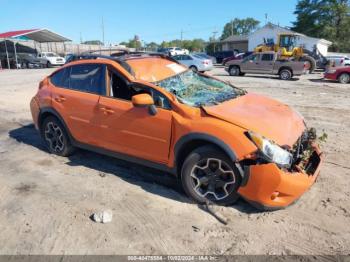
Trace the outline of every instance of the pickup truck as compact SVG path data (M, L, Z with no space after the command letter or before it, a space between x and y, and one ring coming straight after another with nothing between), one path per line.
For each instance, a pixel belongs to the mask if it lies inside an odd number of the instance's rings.
M63 65L65 64L65 58L61 57L55 53L53 52L41 52L43 53L38 53L37 57L40 61L41 64L43 64L43 66L47 67Z
M263 52L259 53L254 53L247 57L241 60L232 60L226 63L225 70L232 76L242 76L247 73L258 74L262 74L279 75L280 79L285 80L290 80L294 76L301 75L305 73L305 62L288 60L279 60L277 53L273 52Z

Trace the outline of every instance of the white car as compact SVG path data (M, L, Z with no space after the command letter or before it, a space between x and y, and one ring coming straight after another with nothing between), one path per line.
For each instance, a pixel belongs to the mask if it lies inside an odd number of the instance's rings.
M170 47L169 49L168 47L168 52L171 56L180 55L185 55L189 54L189 50L180 48L178 47Z
M329 56L327 57L326 57L328 61L328 65L331 67L335 67L350 66L350 58L346 56Z
M66 61L65 58L61 57L55 53L53 52L41 52L43 53L39 53L37 56L40 60L40 61L43 65L47 67L64 65Z

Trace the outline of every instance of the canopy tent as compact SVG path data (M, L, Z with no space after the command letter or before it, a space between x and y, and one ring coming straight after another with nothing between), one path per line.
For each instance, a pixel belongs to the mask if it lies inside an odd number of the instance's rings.
M10 68L10 65L8 52L9 52L7 44L6 39L18 39L33 40L35 44L35 42L43 43L56 42L62 42L71 41L71 40L65 37L54 32L44 28L45 29L37 29L23 30L6 32L4 33L0 33L0 39L4 39L5 44L5 48L7 59L8 68ZM17 63L17 54L16 45L14 41L13 44L14 48L14 53L16 60L16 65Z

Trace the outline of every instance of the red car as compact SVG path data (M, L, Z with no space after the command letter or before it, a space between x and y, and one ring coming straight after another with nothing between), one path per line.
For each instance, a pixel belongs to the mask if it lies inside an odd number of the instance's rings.
M239 53L235 55L225 58L222 60L222 64L225 66L227 62L231 61L232 60L241 60L248 56L252 54L254 52L248 52L244 53Z
M350 83L350 68L348 65L347 67L343 67L329 68L325 73L324 78L332 80L336 80L339 82L343 84Z

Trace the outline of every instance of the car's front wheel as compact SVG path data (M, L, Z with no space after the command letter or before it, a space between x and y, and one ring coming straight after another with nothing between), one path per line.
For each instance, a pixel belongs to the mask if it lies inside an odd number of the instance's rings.
M240 68L237 66L232 66L229 68L229 72L230 76L239 76L241 73Z
M46 143L47 147L51 154L52 153L61 156L68 156L72 154L74 150L74 148L72 145L65 129L61 123L56 117L51 116L46 118L45 119L42 126L42 135Z
M237 191L241 182L241 177L238 169L236 166L225 154L215 147L211 146L204 146L194 150L186 159L182 167L181 177L183 188L187 195L200 204L206 203L208 201L216 203L216 204L225 205L233 204L239 197Z

